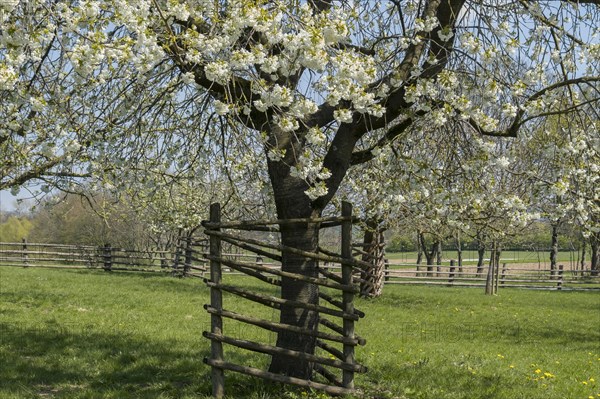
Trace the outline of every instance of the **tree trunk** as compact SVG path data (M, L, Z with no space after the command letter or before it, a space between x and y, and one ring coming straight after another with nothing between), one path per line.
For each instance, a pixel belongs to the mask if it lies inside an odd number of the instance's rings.
M302 179L292 178L289 174L289 169L282 163L269 163L269 171L273 188L278 218L282 219L319 217L322 209L315 209L309 198L304 193L308 187ZM319 237L319 229L317 224L298 223L293 225L280 225L282 245L292 247L311 252L317 252ZM281 295L283 299L298 301L318 305L319 293L317 285L283 277L281 281ZM289 357L278 355L273 355L269 371L275 373L310 380L313 373L313 364L307 361L298 359L291 361ZM318 328L319 316L317 312L285 306L281 306L280 322L315 332ZM287 332L279 332L277 338L276 346L283 348L313 354L316 346L316 338L310 336ZM307 259L302 256L283 252L282 271L296 273L312 277L318 277L318 262Z
M583 273L585 269L586 255L587 243L585 239L585 237L582 241L581 257L580 266L580 271L581 271L580 275L583 275Z
M436 257L437 273L437 277L440 277L441 275L442 254L442 245L441 241L438 241L436 247Z
M421 232L417 232L416 239L417 253L416 268L417 272L417 276L419 276L420 266L422 262L423 254L423 249L421 241Z
M427 245L426 245L424 233L420 233L419 236L421 247L426 258L427 272L428 277L432 276L434 261L436 256L437 246L437 242L433 243L431 247L431 251L427 251Z
M492 247L489 263L487 275L486 279L485 294L490 295L494 295L494 284L493 280L494 280L495 271L497 256L496 257L497 246L496 242L493 242Z
M590 267L592 276L598 276L600 272L600 233L595 233L590 236L591 258L591 265Z
M484 240L484 239L479 236L477 238L477 245L478 257L477 270L476 272L477 276L481 276L483 272L484 263L484 259L486 250L486 246Z
M460 236L460 234L457 234L456 239L456 244L458 268L459 273L463 273L463 265L462 248Z
M554 278L556 274L557 268L558 241L558 221L552 224L551 252L550 250L550 260L551 278Z

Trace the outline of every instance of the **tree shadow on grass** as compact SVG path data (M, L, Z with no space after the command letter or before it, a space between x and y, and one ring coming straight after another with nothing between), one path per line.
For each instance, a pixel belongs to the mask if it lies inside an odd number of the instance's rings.
M155 341L125 334L100 333L92 329L75 331L57 326L45 326L38 328L26 328L0 323L0 397L31 398L47 397L58 398L159 398L209 397L211 392L210 368L203 363L203 358L209 355L210 343L198 334L198 347L192 348L188 342L176 343L177 339ZM262 396L266 392L268 397L276 397L280 388L261 381L234 373L226 373L226 389L229 395L237 398ZM230 353L230 360L238 364L255 366L262 361L254 353Z

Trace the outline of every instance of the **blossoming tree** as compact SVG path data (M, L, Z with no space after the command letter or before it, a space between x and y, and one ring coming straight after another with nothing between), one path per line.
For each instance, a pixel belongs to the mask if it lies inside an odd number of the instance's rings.
M578 112L583 105L597 104L599 79L598 0L563 2L432 0L346 1L324 0L288 1L276 0L190 1L168 0L27 1L0 1L0 144L3 160L0 177L0 188L16 186L34 178L52 179L55 184L76 176L98 176L103 180L144 181L147 172L174 174L199 158L180 159L172 149L188 145L201 155L207 149L236 147L260 150L279 219L318 217L328 204L353 165L368 163L382 147L411 133L420 125L442 126L452 119L464 120L479 135L516 136L520 128L541 115ZM282 227L282 244L310 251L317 249L318 233L315 223ZM315 285L283 279L282 297L316 303L319 294ZM270 371L306 378L312 376L311 364L274 356ZM281 322L316 330L318 314L282 307ZM317 276L316 263L288 253L283 258L283 270ZM314 338L281 333L276 344L284 348L313 352ZM213 127L215 119L227 123L227 131ZM255 161L243 155L230 163Z

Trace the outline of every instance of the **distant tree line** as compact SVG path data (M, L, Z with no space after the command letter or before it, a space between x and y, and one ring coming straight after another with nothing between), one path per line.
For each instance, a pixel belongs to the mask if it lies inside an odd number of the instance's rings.
M103 245L107 243L117 247L141 249L163 247L171 245L175 236L180 232L176 230L163 229L159 231L150 227L150 223L135 209L125 201L103 194L86 197L69 194L62 194L47 199L33 208L30 212L17 211L13 212L4 212L0 219L0 242L15 242L25 238L31 242L66 244L97 245Z

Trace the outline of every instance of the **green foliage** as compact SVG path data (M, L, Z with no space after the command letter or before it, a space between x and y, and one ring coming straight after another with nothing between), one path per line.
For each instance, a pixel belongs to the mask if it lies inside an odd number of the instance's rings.
M538 221L527 226L516 234L506 237L502 244L503 249L539 250L544 251L549 250L551 243L552 227L548 221ZM391 231L386 238L387 241L386 252L411 252L417 250L415 238L415 232L397 231ZM581 229L576 226L564 223L559 226L558 245L560 250L576 250L581 249L582 241ZM461 239L461 245L463 250L477 250L478 242L469 236L463 236ZM447 238L442 244L444 251L454 251L456 247L456 242L454 238Z
M0 299L2 338L0 342L0 397L21 399L51 396L55 398L210 398L210 370L200 360L209 354L209 343L199 335L209 328L210 319L201 306L208 301L209 291L197 281L125 273L81 272L36 269L2 268ZM389 286L380 299L357 300L356 306L368 315L357 323L356 332L367 339L367 346L357 348L357 360L370 368L367 374L357 376L356 385L365 392L359 398L521 399L553 399L597 397L600 392L600 333L597 328L600 297L595 293L541 292L504 289L497 297L486 297L481 290ZM233 373L225 373L228 398L276 399L285 398L326 398L320 393L288 388ZM225 296L225 306L236 311L259 311L259 317L272 319L277 315L269 309L259 309L243 299ZM266 366L268 362L264 356L226 348L225 356L248 365ZM259 335L226 319L225 330L228 335L255 338ZM258 288L254 282L234 276L226 276L247 287ZM274 340L274 334L261 332L263 339Z
M392 234L387 238L386 245L386 251L393 252L402 252L415 251L417 250L416 245L414 234L412 236L405 234Z
M29 219L24 217L10 216L6 221L0 224L0 242L17 242L24 238L28 237L32 229L33 225Z

